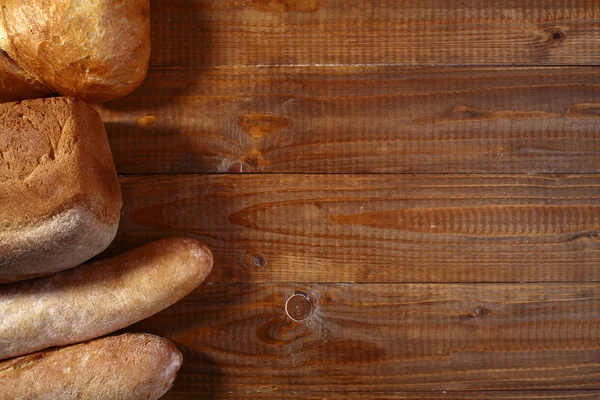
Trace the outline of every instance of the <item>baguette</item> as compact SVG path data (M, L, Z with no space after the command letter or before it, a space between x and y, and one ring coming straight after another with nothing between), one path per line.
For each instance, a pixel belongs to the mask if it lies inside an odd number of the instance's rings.
M151 243L110 259L92 263L48 277L0 286L0 359L11 358L47 348L80 342L111 333L150 316L173 304L188 294L204 280L212 268L212 255L209 249L194 239L182 238L168 238Z
M166 339L146 334L124 334L119 336L113 336L71 346L33 354L0 363L0 398L4 400L67 400L74 399L115 400L157 400L171 388L182 362L182 356L175 346Z
M122 203L119 183L107 136L101 118L92 107L82 101L70 98L50 98L0 104L0 283L9 282L47 275L76 266L103 251L113 240L117 231Z
M150 21L149 0L103 0L99 1L51 0L3 0L0 9L0 49L4 56L14 64L12 69L0 61L0 76L11 74L11 78L0 84L0 99L10 94L10 99L26 99L38 95L31 90L47 88L53 92L80 98L89 102L99 102L119 98L133 91L144 79L147 73L150 54Z

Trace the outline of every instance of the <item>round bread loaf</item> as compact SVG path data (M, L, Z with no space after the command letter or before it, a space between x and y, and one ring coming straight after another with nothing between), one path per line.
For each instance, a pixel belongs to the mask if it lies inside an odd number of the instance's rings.
M129 93L141 84L147 73L150 54L150 19L149 0L4 0L0 9L0 77L0 101L18 100L37 97L53 92L82 99L89 102L99 102L119 98Z

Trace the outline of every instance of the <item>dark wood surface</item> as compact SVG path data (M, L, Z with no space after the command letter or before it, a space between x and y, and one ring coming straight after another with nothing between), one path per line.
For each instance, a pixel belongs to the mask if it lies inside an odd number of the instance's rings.
M600 138L597 131L600 121L600 70L596 68L387 67L260 67L252 66L203 69L155 69L141 87L132 96L98 108L106 123L118 169L124 173L287 172L355 173L360 172L463 173L600 173Z
M375 64L430 65L434 64L467 65L597 65L600 60L600 11L595 0L378 0L153 0L151 4L153 21L153 44L152 64L156 67L174 68L221 65L329 65L333 64L356 65Z
M187 355L185 366L180 373L176 389L185 392L229 391L239 393L257 390L282 393L291 390L320 390L328 392L353 392L419 390L459 390L600 389L600 344L597 339L600 328L600 294L597 284L364 284L213 284L205 285L176 305L134 327L170 338L180 345ZM306 300L286 307L286 300L300 291ZM308 318L303 324L292 321L289 315L297 319ZM296 306L307 312L296 312Z
M149 79L129 97L97 107L106 124L123 188L124 206L119 234L105 257L167 235L199 237L214 249L216 265L207 282L181 302L129 329L165 335L180 348L186 361L167 399L600 399L600 174L600 42L600 6L593 0L152 0L153 49Z
M119 233L109 252L115 254L146 242L168 236L192 236L208 244L215 254L215 266L208 280L215 282L524 282L559 281L600 282L600 175L372 175L261 175L150 175L123 177L121 181L124 203Z

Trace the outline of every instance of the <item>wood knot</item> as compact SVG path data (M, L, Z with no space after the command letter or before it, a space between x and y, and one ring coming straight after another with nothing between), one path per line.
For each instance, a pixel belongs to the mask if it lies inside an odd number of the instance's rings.
M311 317L313 309L313 304L307 293L296 291L286 302L285 307L286 315L292 320L296 322L303 322L307 320Z
M256 266L261 268L266 266L266 261L264 257L260 256L256 256L253 261Z
M565 33L557 27L553 27L546 30L547 40L548 42L555 43L564 41L566 37Z
M467 315L472 318L474 318L483 317L489 314L490 314L491 311L488 309L484 307L478 307Z

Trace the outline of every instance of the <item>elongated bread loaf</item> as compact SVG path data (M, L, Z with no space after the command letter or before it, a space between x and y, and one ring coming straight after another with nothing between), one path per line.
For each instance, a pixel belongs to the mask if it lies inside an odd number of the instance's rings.
M82 101L70 98L52 98L0 104L0 283L47 275L79 265L104 250L114 239L118 226L122 202L119 183L107 136L101 119L94 109Z
M0 58L11 61L12 65L0 61L0 76L10 75L10 79L0 79L0 98L15 100L31 98L36 92L49 90L67 96L74 96L90 102L106 101L124 96L134 90L146 77L150 55L150 21L149 0L2 0L0 10Z
M212 267L212 255L209 249L195 240L186 238L168 238L151 243L110 259L92 263L48 277L11 284L0 285L0 359L15 357L54 346L60 346L92 339L118 330L150 316L171 305L189 293L205 279Z
M174 345L165 339L147 334L126 334L118 336L112 336L58 349L32 354L0 363L0 398L4 400L68 400L83 399L106 400L154 400L159 398L171 388L182 362L181 354Z

